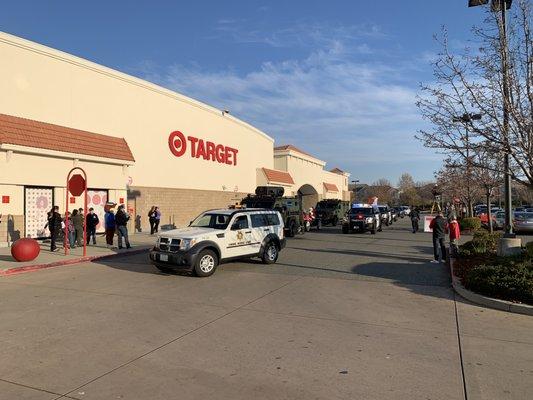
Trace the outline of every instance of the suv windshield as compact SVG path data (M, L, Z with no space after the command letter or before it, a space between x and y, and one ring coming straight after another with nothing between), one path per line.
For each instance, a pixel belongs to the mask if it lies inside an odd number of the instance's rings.
M352 208L349 213L350 216L359 215L357 214L362 214L366 216L371 216L373 215L372 208Z
M220 214L207 213L201 215L194 220L190 225L192 227L201 227L217 229L226 229L229 223L230 219L230 215Z
M388 210L386 206L379 206L379 211L382 212L387 212Z

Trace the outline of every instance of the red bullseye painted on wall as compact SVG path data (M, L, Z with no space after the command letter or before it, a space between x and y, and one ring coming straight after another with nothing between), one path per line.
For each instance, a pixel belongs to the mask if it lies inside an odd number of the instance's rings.
M14 259L19 262L31 261L35 259L39 255L40 251L40 247L37 241L33 239L29 238L23 238L18 240L12 245L11 249L11 253Z
M185 137L180 131L175 131L170 134L169 139L169 146L170 150L175 157L180 157L184 155L187 149L187 145Z
M36 200L36 207L39 209L47 209L48 207L48 198L44 196L39 196Z

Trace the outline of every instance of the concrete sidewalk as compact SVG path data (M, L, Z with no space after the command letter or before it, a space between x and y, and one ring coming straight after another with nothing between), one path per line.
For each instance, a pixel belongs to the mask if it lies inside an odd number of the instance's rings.
M155 237L145 233L135 233L130 236L131 249L107 248L105 242L105 236L97 236L97 244L87 246L87 253L85 257L83 255L83 247L75 248L69 250L69 254L65 255L65 250L61 247L59 251L50 252L50 241L40 242L41 251L39 255L35 260L27 262L17 262L11 255L11 247L0 248L0 275L6 275L57 266L74 264L118 255L135 254L147 250L152 247L155 241Z

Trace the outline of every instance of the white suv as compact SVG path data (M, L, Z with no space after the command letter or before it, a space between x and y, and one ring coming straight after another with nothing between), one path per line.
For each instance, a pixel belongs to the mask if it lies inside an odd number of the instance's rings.
M156 244L150 253L150 259L157 268L165 272L180 269L190 270L198 276L203 277L213 275L219 263L230 260L243 258L260 257L265 264L276 263L280 250L285 247L284 228L283 221L278 211L259 209L220 209L207 211L203 213L190 223L188 227L159 233Z

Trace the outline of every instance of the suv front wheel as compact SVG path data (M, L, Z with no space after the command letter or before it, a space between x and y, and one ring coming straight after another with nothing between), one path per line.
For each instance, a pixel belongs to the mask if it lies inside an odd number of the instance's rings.
M206 248L205 250L200 251L195 261L194 267L194 271L197 276L202 277L207 277L212 275L215 271L218 265L218 258L215 252Z
M272 264L276 263L277 260L279 255L279 251L277 245L272 241L271 241L266 244L263 253L261 257L263 263L266 264Z

